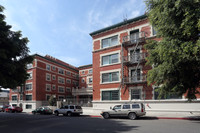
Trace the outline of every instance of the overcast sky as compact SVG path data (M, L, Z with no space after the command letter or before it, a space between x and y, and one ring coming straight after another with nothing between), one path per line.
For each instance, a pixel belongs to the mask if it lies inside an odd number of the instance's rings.
M68 63L77 67L83 65L92 64L92 39L89 33L123 21L124 17L122 17L127 15L128 19L142 15L145 13L145 3L141 0L0 0L0 5L5 7L4 13L6 16L6 20L9 25L12 25L12 30L21 30L23 37L28 37L29 41L28 46L30 49L30 54L34 54L36 53L44 56L47 54L64 61Z

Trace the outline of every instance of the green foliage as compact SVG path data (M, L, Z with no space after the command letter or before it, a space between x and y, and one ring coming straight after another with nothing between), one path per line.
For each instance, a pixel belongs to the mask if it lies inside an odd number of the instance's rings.
M27 72L26 71L26 65L27 63L31 63L33 59L32 57L28 55L29 50L27 46L28 40L27 38L23 38L21 33L20 31L14 32L16 31L11 31L11 26L6 24L5 20L5 16L3 14L4 7L0 5L0 69L0 86L4 88L14 88L17 86L19 86L24 83L28 76Z
M52 95L49 99L48 101L50 106L56 106L56 98Z
M163 39L159 42L150 40L145 47L148 51L150 55L147 59L148 60L147 64L153 66L153 69L148 72L148 80L147 78L149 84L154 84L161 87L159 91L161 96L166 92L175 92L181 95L187 92L187 98L190 100L196 98L194 94L199 93L197 89L200 85L200 7L200 1L198 0L146 0L147 10L148 17L151 23L158 31L157 36Z

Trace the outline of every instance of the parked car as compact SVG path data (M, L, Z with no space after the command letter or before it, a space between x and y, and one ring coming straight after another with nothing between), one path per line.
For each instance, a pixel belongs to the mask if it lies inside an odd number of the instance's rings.
M18 112L22 112L24 110L20 107L16 106L11 106L7 108L5 108L5 112L10 112L11 113Z
M4 105L1 109L2 112L5 112L5 108L6 109L11 105Z
M48 107L38 107L40 108L36 108L36 109L32 111L32 114L35 114L33 115L38 114L53 114L53 110Z
M3 110L2 108L4 107L1 105L0 106L0 112L4 111Z
M67 105L60 108L61 109L56 109L54 112L57 117L59 114L62 114L66 116L79 115L83 113L82 107L81 106L73 105Z
M136 119L137 117L144 116L146 114L144 105L141 103L134 103L130 104L124 104L116 105L112 108L111 106L110 110L108 110L102 111L101 115L106 119L108 119L110 117L127 117L132 120Z

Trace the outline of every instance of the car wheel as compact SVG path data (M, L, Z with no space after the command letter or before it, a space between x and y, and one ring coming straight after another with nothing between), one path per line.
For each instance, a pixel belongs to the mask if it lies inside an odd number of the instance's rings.
M56 110L55 115L58 116L59 114L58 110L57 112Z
M103 113L103 115L104 119L108 119L109 118L109 114L107 113Z
M71 112L67 112L67 116L72 116L72 113Z
M134 113L129 113L128 116L129 119L134 120L137 118L136 114Z

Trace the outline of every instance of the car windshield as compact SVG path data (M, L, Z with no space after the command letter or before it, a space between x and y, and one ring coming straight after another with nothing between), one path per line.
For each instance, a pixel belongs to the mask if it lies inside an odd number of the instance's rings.
M118 105L114 106L113 110L114 109L121 109L121 105Z

